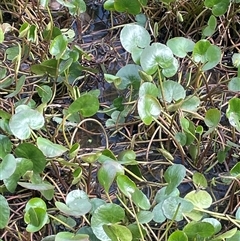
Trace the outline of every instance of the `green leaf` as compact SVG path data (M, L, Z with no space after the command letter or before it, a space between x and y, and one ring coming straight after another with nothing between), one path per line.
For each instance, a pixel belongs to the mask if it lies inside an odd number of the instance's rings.
M87 241L100 241L95 235L93 232L91 227L85 226L83 227L81 227L77 232L77 234L87 234L89 236L89 240Z
M177 230L175 231L169 236L168 241L188 241L188 237L187 236L183 231Z
M37 87L37 90L38 94L41 98L42 103L47 103L51 100L52 96L52 90L49 86L45 85L44 85Z
M152 211L153 215L153 220L157 223L161 223L165 221L166 219L165 215L164 215L162 207L163 203L163 201L160 202L154 207Z
M60 156L69 149L61 145L53 143L49 140L41 137L38 137L37 140L37 145L38 147L42 152L45 156L50 158Z
M234 235L229 238L226 239L226 241L239 241L240 239L240 231L238 230Z
M10 217L10 209L7 201L4 196L3 197L0 193L0 211L1 209L0 216L0 229L4 229L7 225Z
M54 188L55 187L47 182L38 183L38 184L26 182L18 182L18 186L19 185L27 189L35 190L40 191L42 191L53 190Z
M136 160L136 155L134 151L130 150L125 150L123 151L122 151L119 153L117 158L120 164L125 165L135 165L139 163Z
M151 206L149 200L145 194L140 190L137 187L132 195L132 199L135 205L136 205L140 208L144 210L149 210Z
M226 13L227 10L229 5L230 5L230 0L220 0L222 1L216 0L205 0L204 3L205 6L212 9L212 13L216 16L217 16L217 17L222 15Z
M183 102L180 108L184 111L198 112L197 111L198 107L200 104L200 99L196 96L188 96Z
M0 164L0 180L2 180L10 177L15 171L17 164L16 166L16 161L13 155L11 154L7 154L3 159L1 163Z
M89 236L86 234L75 234L71 232L59 232L55 237L54 241L89 241Z
M132 54L133 59L135 63L139 64L140 62L140 56L144 48L147 48L145 47L149 46L151 39L149 34L147 30L141 26L136 24L137 25L130 24L125 26L124 27L120 34L120 40L123 47L125 49Z
M87 195L84 191L80 190L72 190L67 196L66 200L66 204L59 202L55 202L56 207L62 212L68 215L79 217L84 215L90 212L92 205Z
M115 11L115 9L114 4L115 0L106 0L103 5L104 9L105 9L109 11Z
M28 224L26 230L29 232L36 232L40 230L45 224L49 222L49 219L46 210L47 210L46 203L40 198L31 198L27 203L25 207L24 221Z
M176 64L175 61L176 61L170 48L163 44L159 43L153 43L152 45L145 48L142 53L140 58L140 62L143 69L146 73L150 75L155 73L159 67L160 68L164 70L169 68L173 71L168 72L166 77L170 77L176 74L177 70L173 69L175 68L172 69L172 66Z
M123 90L127 88L128 86L132 85L134 89L135 90L139 89L140 84L141 80L140 76L139 75L139 70L141 70L141 67L137 65L133 64L127 64L127 65L123 67L117 72L116 76L120 78L121 80L121 81L117 86L116 85L117 89Z
M190 222L185 226L183 230L189 238L193 239L197 237L198 236L205 238L209 238L213 235L215 231L213 225L207 222Z
M230 80L228 84L228 89L231 91L240 91L240 79L239 77L235 77L231 79Z
M240 66L240 53L234 53L232 57L232 62L234 67L239 68Z
M203 29L203 36L207 36L208 37L213 35L216 30L217 22L217 20L215 16L213 15L211 15L209 19L207 24L209 25L207 26Z
M159 95L159 91L155 84L147 82L143 83L140 87L139 91L139 95L140 97L144 95L150 95L156 97Z
M237 220L240 220L240 208L239 206L236 212L235 216Z
M35 173L39 173L43 171L45 167L46 163L46 159L42 152L35 146L33 144L29 143L21 143L23 144L19 144L15 150L15 155L18 157L20 157L28 159L33 163L33 170Z
M7 178L3 180L6 187L9 192L13 193L15 190L17 186L17 184L21 176L23 176L28 170L32 170L33 168L33 164L30 160L23 158L16 158L16 167L15 171L12 175Z
M230 171L230 174L235 177L238 178L240 178L240 162L239 162L235 164Z
M117 182L118 187L123 194L128 197L131 198L132 194L134 193L136 189L136 185L128 176L124 175L118 175L116 180Z
M78 112L84 117L88 117L92 116L97 113L97 112L99 108L99 102L97 97L91 94L84 94L77 99L69 106L68 113L71 114Z
M226 113L227 118L229 119L229 123L239 131L240 131L240 107L239 109L240 103L240 99L238 98L232 98L228 103L228 107Z
M235 235L237 231L237 228L234 228L226 232L215 237L216 240L221 240L228 239L232 237L234 236L232 235ZM239 238L239 233L238 236Z
M121 12L126 12L130 14L136 15L136 14L140 13L141 9L141 6L138 0L130 0L132 1L126 0L115 0L114 3L114 7L116 11Z
M193 183L196 185L201 187L202 188L207 188L208 184L207 186L207 181L205 177L202 173L196 172L193 174Z
M202 68L203 72L204 71L211 69L216 66L219 62L221 58L221 51L219 47L214 45L211 45L209 41L207 40L199 40L195 45L193 51L193 57L194 61L198 63L200 62L204 64Z
M186 170L184 166L180 164L175 164L169 167L168 167L164 174L164 178L168 184L166 189L165 192L166 194L170 194L182 181L184 178L186 174Z
M0 25L0 44L3 43L4 39L4 33Z
M50 60L46 60L40 64L31 65L31 71L35 74L39 75L43 75L48 74L54 77L56 77L58 73L58 61L55 59L48 59Z
M210 207L212 203L212 199L210 194L207 192L203 190L198 190L200 191L192 191L185 195L184 199L191 201L195 207L197 207L201 209L205 209Z
M0 159L3 159L6 155L10 153L12 148L12 144L10 140L7 136L3 135L0 134Z
M108 204L102 205L96 209L92 216L91 221L91 226L94 234L95 234L97 238L103 241L111 241L111 240L107 235L104 230L103 227L104 224L108 225L112 224L116 224L123 220L125 216L124 209L118 205L117 204L109 203Z
M152 123L153 119L154 118L158 118L161 112L161 107L159 102L158 99L150 95L142 95L144 96L140 96L137 107L139 116L144 123L144 124L149 125Z
M114 180L117 175L124 174L124 169L122 165L115 161L108 160L104 162L98 171L97 175L98 177L99 182L103 187L106 192L108 192Z
M145 224L143 223L148 223L152 220L154 216L152 212L148 211L144 211L140 210L137 214L137 218L139 222L140 223Z
M16 83L16 90L15 90L10 94L6 95L5 98L10 98L16 96L22 89L22 88L24 85L26 78L25 74L24 76L23 74L18 80Z
M177 101L185 98L186 96L186 92L182 85L174 81L170 80L163 82L163 88L164 100L168 102ZM160 98L162 98L163 100L163 98L160 92Z
M172 50L173 54L177 56L178 57L182 58L186 57L186 56L188 52L192 52L195 44L193 41L187 38L181 37L176 37L169 39L167 42L167 46Z
M13 134L18 138L22 140L29 138L32 130L38 130L43 127L44 123L44 119L43 115L39 112L35 110L32 109L26 105L20 105L15 109L15 113L11 118L9 122L9 126Z
M164 200L162 204L162 208L163 212L166 217L167 218L171 220L181 221L183 219L183 215L184 213L188 213L192 211L194 207L192 203L183 199L179 197L168 197L168 198Z
M205 132L205 135L208 135L210 133L215 130L215 129L219 123L221 118L221 114L219 110L215 108L216 109L211 109L207 110L204 120L205 124L208 126L209 130L208 132L207 130L207 134Z
M126 227L121 225L116 224L106 225L107 224L103 225L103 228L105 232L111 239L111 241L131 241L132 239L132 234L130 230Z
M163 201L169 197L178 197L180 193L178 189L176 188L173 189L171 193L167 194L166 191L167 187L165 187L167 186L163 187L157 192L154 200L158 203L159 203Z
M221 231L222 227L221 223L216 219L214 218L205 218L201 221L203 222L207 222L213 225L215 231L214 234L215 234Z
M66 50L67 46L67 39L66 37L62 35L58 35L58 36L54 38L54 39L51 43L49 49L50 54L54 56L57 60L61 58Z

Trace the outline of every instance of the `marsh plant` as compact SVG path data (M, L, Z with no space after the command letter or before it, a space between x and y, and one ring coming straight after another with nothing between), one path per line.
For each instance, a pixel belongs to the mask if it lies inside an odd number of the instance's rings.
M54 10L49 7L49 1L18 1L0 2L0 42L1 46L0 79L1 106L0 113L0 210L0 240L18 240L67 241L71 240L108 241L155 240L180 241L240 241L240 218L239 195L240 165L239 159L240 147L240 85L237 22L239 7L238 1L186 1L108 0L97 5L98 10L108 16L104 31L108 33L104 38L85 43L84 36L95 34L91 22L98 21L100 17L94 11L89 25L85 26L80 15L97 7L92 1L75 0L69 1L57 0L61 10ZM109 87L115 96L110 101L105 95ZM114 71L109 71L114 57L118 64ZM117 52L115 42L116 38L121 45L121 51ZM124 20L120 25L117 21L118 17ZM12 16L11 22L7 19L9 12ZM119 64L124 53L124 64ZM96 136L100 136L100 143L96 142ZM97 82L90 86L92 79ZM104 58L99 57L103 50Z

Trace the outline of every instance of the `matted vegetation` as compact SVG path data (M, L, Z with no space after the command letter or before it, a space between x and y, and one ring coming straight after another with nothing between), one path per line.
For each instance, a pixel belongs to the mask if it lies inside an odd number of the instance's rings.
M240 187L240 106L239 1L221 0L187 0L183 1L171 0L124 0L90 1L76 0L69 1L27 0L2 0L0 4L0 152L0 240L43 241L83 240L96 241L166 240L171 241L240 241Z

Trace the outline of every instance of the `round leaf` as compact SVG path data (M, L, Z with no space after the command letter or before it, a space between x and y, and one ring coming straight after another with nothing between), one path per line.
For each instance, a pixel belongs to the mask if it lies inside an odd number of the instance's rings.
M159 67L163 69L166 68L168 68L173 65L174 58L171 49L165 45L160 43L153 43L152 45L145 48L142 53L140 58L140 62L143 69L146 73L150 75L155 73ZM174 72L173 76L175 74Z
M215 232L215 234L221 231L222 227L221 223L216 219L214 218L205 218L201 221L206 222L207 222L213 225Z
M111 224L113 225L104 225L103 228L106 233L111 239L111 241L132 241L132 234L130 230L126 227L121 225L115 224Z
M188 52L192 52L195 44L193 41L187 38L181 37L174 37L176 38L172 38L167 41L167 46L172 50L173 54L177 56L178 57L182 58L186 57L186 56Z
M185 199L190 201L194 204L193 205L199 208L205 209L210 207L212 203L212 199L209 193L203 190L198 190L200 191L192 191L187 194L184 198Z
M177 101L185 98L186 96L186 92L182 85L174 81L170 80L163 82L163 86L164 100L168 102ZM162 96L160 92L160 96L162 99Z
M114 224L119 222L123 220L125 216L124 209L118 205L117 204L109 203L108 204L102 205L96 209L92 216L91 221L91 225L93 232L96 236L99 239L103 241L110 241L112 240L108 237L103 228L104 223L105 224L109 225L110 224Z
M186 213L187 213L192 211L194 207L192 203L183 199L179 197L170 197L165 200L164 200L162 204L162 208L163 212L166 217L167 218L171 220L175 217L175 219L173 220L180 221L183 219L183 214Z
M149 223L153 218L154 216L152 212L148 211L142 211L142 210L138 212L137 215L138 221L143 224L145 223Z
M37 130L43 127L44 123L44 118L41 113L37 111L32 109L26 105L20 105L16 108L15 112L16 112L11 118L9 122L9 125L10 129L14 135L18 138L22 140L29 138L31 134L31 130Z
M140 85L141 79L138 71L141 70L141 67L137 65L133 64L129 64L123 67L117 72L116 76L120 78L121 79L121 83L118 85L116 87L121 90L126 89L129 85L133 85L134 89L138 89Z
M148 95L144 95L139 98L137 108L138 108L138 112L141 119L146 125L150 125L152 123L153 119L153 117L156 118L160 115L161 109L161 107L159 101L155 97Z
M55 241L89 241L89 236L85 234L76 234L69 232L59 232L55 237Z
M50 54L51 54L57 58L55 59L60 59L63 55L66 50L67 46L67 39L66 37L62 35L58 35L58 36L54 38L54 39L51 43L49 49Z
M207 188L207 181L205 177L202 173L196 172L193 174L193 180L194 184L199 186L203 188Z
M139 49L139 50L143 49L148 46L149 46L151 40L148 32L146 29L139 25L130 24L125 26L124 27L120 34L120 40L122 45L128 52L132 53L134 50Z
M175 164L169 167L168 167L164 174L164 178L168 183L167 187L165 191L166 194L170 194L182 181L186 174L186 169L183 165L179 164Z
M33 163L33 170L35 173L39 173L43 171L45 167L46 163L46 159L42 152L35 146L33 144L29 143L23 143L19 145L18 145L16 149L15 150L15 155L18 157L20 157L28 159Z
M228 117L230 124L234 127L239 131L240 131L240 107L239 109L240 103L240 99L238 98L231 98L233 99L229 100L228 107L226 112L226 116Z
M69 106L68 113L71 114L78 112L84 117L88 117L92 116L97 113L97 112L99 108L99 102L97 97L91 94L84 94L77 99Z
M139 1L137 0L130 0L132 1L126 0L115 0L114 2L114 6L115 10L121 12L125 12L125 11L129 13L129 14L133 14L135 15L139 13L140 13L141 9L141 6Z
M207 238L211 237L214 233L215 231L213 225L207 222L198 222L200 223L194 222L190 222L185 226L183 230L187 235L189 238L193 239L198 236L205 238Z
M132 199L135 204L136 205L140 208L144 210L149 210L150 208L150 204L149 200L145 194L140 190L136 188L133 194L132 195Z
M175 231L169 236L168 241L188 241L188 237L187 236L183 231L177 230Z
M231 91L240 91L240 79L239 77L236 77L232 78L228 84L228 89Z

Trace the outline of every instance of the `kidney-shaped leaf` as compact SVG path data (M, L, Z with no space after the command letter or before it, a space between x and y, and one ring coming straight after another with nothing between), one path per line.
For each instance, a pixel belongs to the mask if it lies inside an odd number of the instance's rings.
M137 0L130 0L132 1L126 0L115 0L114 2L114 6L115 10L116 10L120 12L125 12L125 11L129 13L129 14L133 14L135 15L139 13L140 13L141 9L141 5L139 1Z
M183 214L186 213L187 213L192 211L194 207L192 203L183 199L179 197L170 197L163 201L162 208L163 212L166 217L167 218L171 220L181 221L183 218Z
M132 199L135 204L136 205L140 208L144 210L149 210L150 208L150 204L149 200L145 194L140 190L137 187L132 195Z
M140 76L138 71L141 70L141 67L137 65L133 64L129 64L123 67L117 72L116 76L120 78L121 80L120 85L119 83L116 87L121 90L126 89L129 85L133 85L134 90L136 90L139 88L141 80Z
M68 113L71 114L78 112L84 117L89 117L97 113L97 112L99 108L99 103L98 99L95 95L89 94L84 94L77 99L69 106Z
M109 225L110 224L115 224L123 220L125 216L124 209L118 205L117 204L109 203L108 204L102 205L96 209L92 216L91 221L91 225L93 232L99 240L104 241L110 241L112 240L108 237L103 228L104 223L105 224Z
M169 236L168 241L188 241L188 237L187 236L183 231L177 230L175 231Z
M120 39L121 43L126 50L131 53L136 49L143 49L148 46L149 46L151 40L148 32L146 29L139 25L130 24L125 26L124 27L120 34Z
M185 199L193 203L193 205L199 208L204 208L202 209L208 208L210 207L212 203L212 199L209 193L203 190L198 190L200 191L192 191L187 194L184 198Z
M167 46L172 50L173 54L177 56L178 57L182 58L186 57L186 56L188 52L192 52L195 44L193 41L187 38L181 37L174 37L176 38L172 38L167 41Z
M173 65L174 57L172 52L170 48L163 44L159 43L153 43L152 45L145 48L142 53L140 58L140 62L143 69L146 73L150 75L155 73L159 67L162 69L168 68L172 66ZM175 71L172 76L176 73Z
M17 157L20 157L28 159L33 163L33 171L37 173L39 173L43 171L45 167L46 163L46 159L42 152L35 146L33 144L29 143L23 143L19 145L18 146L15 150L15 153Z
M204 64L204 65L202 68L203 72L204 71L211 69L216 66L219 62L221 58L221 51L219 47L214 45L211 45L209 41L204 39L199 41L195 44L193 51L193 57L194 61L198 63L200 62Z
M239 77L236 77L232 78L228 84L228 89L231 91L240 91L240 79Z
M29 138L31 134L31 130L37 130L43 127L44 123L44 119L43 115L39 112L30 108L29 106L25 105L21 105L16 108L15 113L11 118L9 122L9 125L10 129L14 135L18 138L22 140Z
M179 164L175 164L169 167L168 167L164 174L164 178L167 182L168 183L167 187L165 191L166 194L170 194L182 181L186 174L186 169L183 165Z
M186 96L186 92L182 85L174 81L170 80L163 82L163 88L164 100L168 102L177 101L185 98ZM160 96L162 99L162 96L160 92Z
M75 234L71 232L59 232L55 237L54 241L89 241L89 236L86 234Z
M117 183L118 187L125 196L130 197L131 197L134 192L136 188L136 185L128 176L124 175L119 175L117 178Z
M153 118L157 118L160 114L161 110L161 107L159 102L158 99L150 95L144 95L139 98L137 108L138 108L138 112L141 119L146 125L150 125L152 123L153 119Z
M205 0L204 3L205 6L212 9L212 13L216 16L220 16L224 14L227 10L230 3L230 0L220 0L222 1L216 0Z

